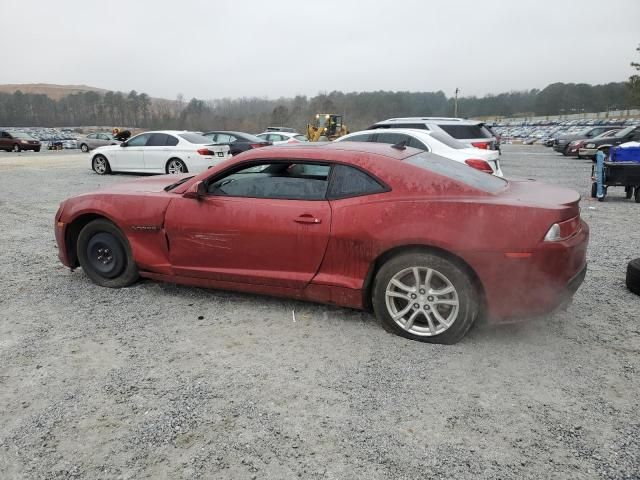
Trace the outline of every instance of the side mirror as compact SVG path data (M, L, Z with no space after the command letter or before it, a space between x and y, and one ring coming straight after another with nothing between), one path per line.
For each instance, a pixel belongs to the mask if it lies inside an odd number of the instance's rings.
M122 147L126 147L127 145L127 143L125 142L121 142L120 145Z
M206 195L206 188L204 182L198 181L189 187L189 189L183 194L184 198L188 198L199 199Z

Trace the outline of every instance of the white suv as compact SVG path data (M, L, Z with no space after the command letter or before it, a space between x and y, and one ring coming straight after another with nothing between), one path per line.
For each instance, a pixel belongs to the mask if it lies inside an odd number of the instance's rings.
M443 132L468 146L488 150L495 150L500 151L500 147L499 138L481 121L468 120L456 118L438 117L405 117L403 118L393 118L378 122L368 128L371 129L396 128L405 128L418 129Z

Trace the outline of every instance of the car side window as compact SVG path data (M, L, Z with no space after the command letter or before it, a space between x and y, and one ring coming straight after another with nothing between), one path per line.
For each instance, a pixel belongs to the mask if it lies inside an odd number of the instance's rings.
M330 166L328 164L308 163L281 162L275 161L251 165L232 172L220 178L214 179L207 187L208 194L219 196L301 200L321 200L325 199L329 181Z
M161 133L155 133L150 136L146 143L146 146L165 146L166 144L166 135Z
M217 134L216 143L220 144L225 143L229 143L233 140L231 140L232 137L228 134Z
M93 139L97 138L97 134L90 134L88 135L87 136L88 139Z
M147 142L147 141L151 135L151 134L146 133L148 134L141 134L132 138L126 142L127 146L134 147L145 146Z
M427 151L431 151L430 150L425 144L413 137L408 137L408 142L407 146Z
M344 165L335 165L333 171L331 182L328 195L328 199L337 199L385 192L388 189L370 175L356 168Z
M168 146L174 146L178 145L179 140L175 137L172 135L166 135L166 141L165 145Z
M399 143L403 141L407 142L408 138L407 136L402 134L396 133L383 133L378 133L374 141L378 143L395 144Z

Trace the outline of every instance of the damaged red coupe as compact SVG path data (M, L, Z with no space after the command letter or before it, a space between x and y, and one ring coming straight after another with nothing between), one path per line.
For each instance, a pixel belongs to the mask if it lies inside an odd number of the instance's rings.
M162 176L126 182L64 201L55 216L55 231L61 262L71 268L80 266L92 281L106 287L126 287L142 277L189 285L259 293L373 310L388 330L415 340L452 344L461 339L480 315L497 322L549 312L571 298L586 274L587 224L580 219L579 196L575 191L527 180L504 180L432 154L398 145L346 143L262 148L243 153L196 176Z

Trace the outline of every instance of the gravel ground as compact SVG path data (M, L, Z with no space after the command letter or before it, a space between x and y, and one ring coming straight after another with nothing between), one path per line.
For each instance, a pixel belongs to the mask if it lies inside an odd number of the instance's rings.
M621 189L615 189L603 204L589 198L591 162L566 158L538 146L506 146L502 157L504 172L572 187L583 195L582 214L592 228L587 278L567 311L529 322L497 327L475 327L461 343L451 346L420 344L386 333L371 315L343 308L143 281L128 289L112 290L94 286L80 270L72 273L59 265L52 224L57 205L65 197L132 178L126 175L100 177L89 171L87 156L78 153L0 154L0 312L0 479L79 479L304 478L317 479L514 478L640 478L639 356L640 344L640 299L623 286L627 261L640 255L640 205L623 199Z

